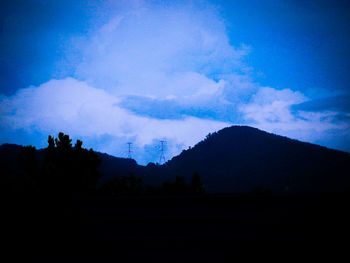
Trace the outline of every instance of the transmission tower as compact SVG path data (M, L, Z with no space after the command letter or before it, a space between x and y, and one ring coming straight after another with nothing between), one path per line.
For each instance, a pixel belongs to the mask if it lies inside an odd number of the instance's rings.
M132 144L132 142L128 142L127 145L128 143L128 159L131 159L132 158L131 154L132 152L131 148Z
M159 162L159 164L162 164L162 161L164 164L165 160L164 151L165 151L164 147L166 143L166 141L162 140L159 142L161 143L160 148L160 153L161 151Z

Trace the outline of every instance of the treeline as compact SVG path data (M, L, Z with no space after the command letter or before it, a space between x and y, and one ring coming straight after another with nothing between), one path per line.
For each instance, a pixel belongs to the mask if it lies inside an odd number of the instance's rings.
M96 192L96 186L102 175L98 170L101 161L96 153L91 149L89 150L82 148L82 141L77 140L73 147L72 142L69 136L59 132L58 139L48 135L48 147L41 151L36 150L33 146L22 147L18 156L19 170L15 172L7 170L8 175L6 179L7 186L7 190L17 194L24 193L28 194L33 193L51 195L56 195L67 196L73 194L84 194Z
M205 192L204 188L199 175L196 172L192 177L190 184L186 183L184 176L176 176L175 181L173 182L165 182L160 186L143 185L141 177L135 177L133 173L128 176L116 177L112 179L107 181L100 186L99 191L100 193L110 195L116 196L123 195L154 195L152 194L161 195L176 195L183 194L181 195L192 194L201 194Z
M194 174L190 183L186 183L183 176L176 176L175 182L165 182L160 186L154 186L144 185L142 177L136 177L133 173L128 176L115 177L99 185L99 180L104 176L99 171L99 166L101 161L97 154L92 149L88 150L82 147L83 143L80 139L73 145L69 136L63 133L59 133L57 138L48 135L48 146L43 150L38 151L32 146L22 147L18 157L18 162L21 168L15 174L5 167L1 170L5 173L1 180L2 188L8 192L21 193L35 193L56 196L87 195L110 195L117 196L124 195L173 194L197 194L204 193L204 189L199 174Z

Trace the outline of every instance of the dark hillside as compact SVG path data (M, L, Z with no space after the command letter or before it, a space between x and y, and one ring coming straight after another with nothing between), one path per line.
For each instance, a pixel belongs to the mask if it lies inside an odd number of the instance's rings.
M115 157L104 153L97 153L99 158L101 159L101 164L99 168L100 172L104 175L103 178L101 178L100 182L103 182L112 178L116 176L120 177L121 176L129 176L131 173L136 174L141 174L141 171L143 167L137 164L135 160L132 159L122 158Z
M198 171L208 191L215 192L250 191L254 188L258 191L270 190L281 192L287 191L292 192L317 191L341 191L348 190L349 180L350 154L303 142L272 134L253 128L245 126L233 126L209 135L191 149L183 151L180 155L175 157L164 166L168 174L182 174L187 177Z

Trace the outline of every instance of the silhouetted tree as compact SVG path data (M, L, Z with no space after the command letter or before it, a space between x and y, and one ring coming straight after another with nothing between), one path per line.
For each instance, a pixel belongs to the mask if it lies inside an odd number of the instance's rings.
M75 145L74 148L75 151L80 151L82 148L82 144L84 143L80 140L77 140Z
M46 190L64 194L77 193L81 194L91 192L95 190L97 182L102 175L99 173L98 168L100 164L100 160L95 152L91 149L89 150L82 148L83 141L77 140L73 148L72 145L72 141L69 136L61 132L60 132L55 140L52 136L48 136L48 146L45 151L43 174L43 188L47 188Z
M63 152L67 152L71 150L72 147L71 140L69 137L69 135L65 135L65 134L61 132L58 134L58 138L55 139L55 143L58 150L59 151Z

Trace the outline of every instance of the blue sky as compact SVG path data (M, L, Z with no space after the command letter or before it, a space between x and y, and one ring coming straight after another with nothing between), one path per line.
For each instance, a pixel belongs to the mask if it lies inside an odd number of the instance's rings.
M350 42L350 5L345 1L260 1L254 0L216 1L72 1L14 0L0 2L0 143L6 142L45 147L48 134L56 135L60 131L70 134L74 139L81 138L86 146L121 157L127 157L127 142L133 142L133 157L141 164L159 160L159 140L167 140L166 157L168 159L200 141L209 133L231 125L248 125L281 135L350 152L350 76L349 72Z

